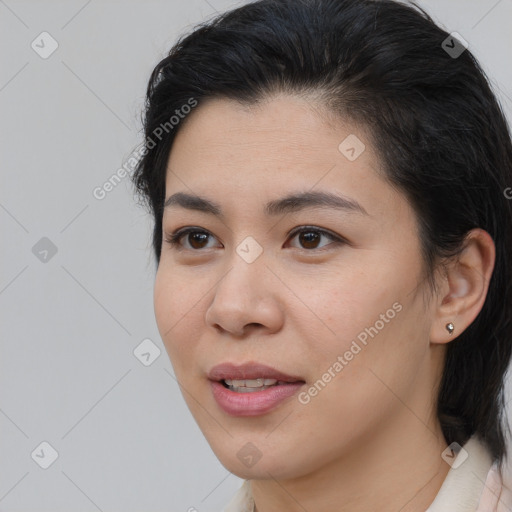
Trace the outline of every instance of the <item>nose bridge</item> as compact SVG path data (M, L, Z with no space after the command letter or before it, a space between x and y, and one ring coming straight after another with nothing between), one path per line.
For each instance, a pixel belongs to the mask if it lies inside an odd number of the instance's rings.
M262 256L264 252L261 239L259 243L252 235L248 235L236 246L235 251L239 258L243 260L247 265L251 265L260 260L265 259Z
M265 256L261 246L261 251L257 248L253 240L243 240L235 249L228 261L228 270L217 283L214 289L213 297L206 314L206 322L211 325L216 325L234 333L241 333L247 324L258 324L272 329L277 328L281 317L281 311L278 303L275 299L273 291L269 288L268 273Z
M255 300L252 296L261 294L266 281L262 278L266 270L264 253L262 246L260 251L255 245L256 241L245 239L236 246L229 260L229 270L220 281L217 286L216 295L220 293L224 295L223 300L233 300L238 303ZM263 291L263 296L268 294Z

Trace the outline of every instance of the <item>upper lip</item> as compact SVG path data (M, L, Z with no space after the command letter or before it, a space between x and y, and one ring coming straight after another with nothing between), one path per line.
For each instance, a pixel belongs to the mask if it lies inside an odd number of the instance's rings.
M215 366L211 369L208 375L208 379L215 381L221 381L226 379L237 380L255 379L259 378L274 379L285 382L305 382L301 377L286 374L266 365L254 362L249 362L238 365L227 362Z

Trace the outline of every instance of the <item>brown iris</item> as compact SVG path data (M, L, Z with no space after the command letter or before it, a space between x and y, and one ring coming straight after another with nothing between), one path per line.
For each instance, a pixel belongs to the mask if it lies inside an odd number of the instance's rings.
M316 248L318 240L319 240L320 236L319 234L314 232L315 231L304 231L299 234L299 238L301 245L305 248Z

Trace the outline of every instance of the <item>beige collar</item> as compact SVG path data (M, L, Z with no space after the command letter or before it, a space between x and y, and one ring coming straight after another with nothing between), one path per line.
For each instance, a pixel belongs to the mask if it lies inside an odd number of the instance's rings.
M492 461L486 446L474 435L465 444L455 459L453 465L449 471L436 497L426 512L476 512L482 494L487 476L492 466ZM458 462L466 457L465 451L468 457L457 467Z

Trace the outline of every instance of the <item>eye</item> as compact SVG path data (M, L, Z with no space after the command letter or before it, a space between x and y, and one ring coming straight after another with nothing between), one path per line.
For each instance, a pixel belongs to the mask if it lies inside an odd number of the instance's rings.
M338 245L343 243L347 243L343 238L328 231L314 226L302 226L290 232L289 237L295 238L298 234L299 243L303 246L298 248L310 250L313 249L319 249L324 247L327 245ZM318 244L322 237L329 239L332 242L319 247Z
M170 244L173 248L177 248L179 250L185 249L190 250L197 250L207 248L209 248L206 243L211 234L207 231L192 227L180 229L165 237L165 241ZM190 247L183 247L182 238L189 242Z
M343 244L348 242L338 235L323 229L313 226L301 226L289 232L288 239L298 237L299 243L303 246L298 248L309 250L320 249L328 245L336 245ZM212 245L208 246L208 238L215 238L208 231L194 227L187 227L178 230L166 236L165 242L171 245L171 247L181 250L185 249L197 252L202 249L212 248ZM318 245L323 237L329 239L331 242L319 247Z

